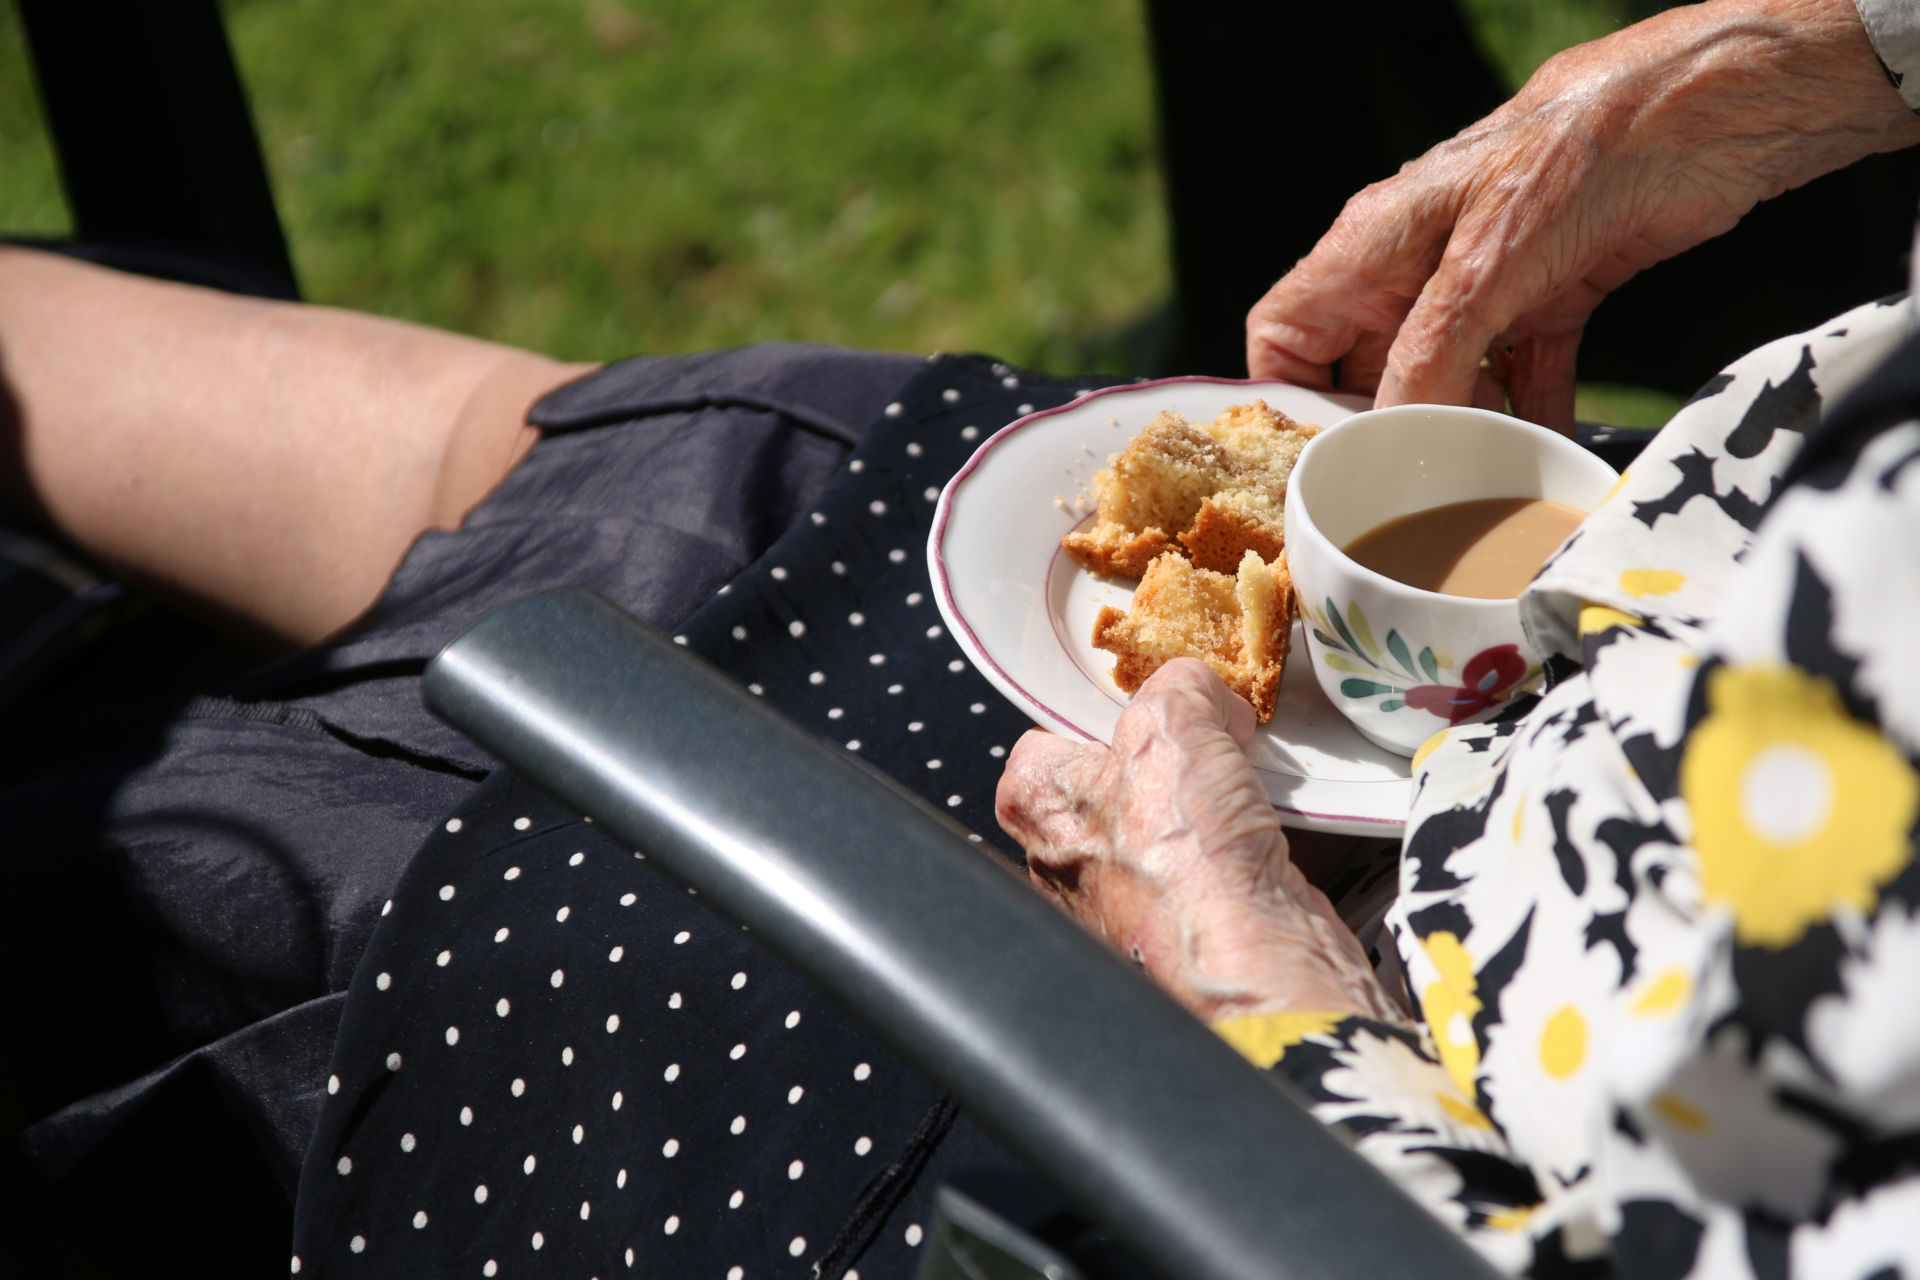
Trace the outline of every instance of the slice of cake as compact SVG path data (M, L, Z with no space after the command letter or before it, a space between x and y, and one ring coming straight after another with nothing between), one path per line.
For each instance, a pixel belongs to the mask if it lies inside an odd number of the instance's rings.
M1283 560L1271 564L1249 549L1232 575L1200 568L1177 553L1163 553L1149 564L1128 612L1103 607L1095 623L1094 646L1117 655L1113 678L1122 690L1132 694L1163 663L1180 656L1204 660L1235 691L1251 703L1261 724L1273 716L1289 645L1293 605L1292 585Z
M1278 559L1282 544L1282 513L1287 479L1302 447L1319 429L1297 423L1260 401L1227 409L1212 423L1194 425L1172 410L1161 413L1096 475L1093 486L1098 505L1096 521L1087 529L1069 534L1062 544L1081 564L1097 572L1137 578L1162 551L1181 552L1202 568L1233 575L1249 549L1271 564Z

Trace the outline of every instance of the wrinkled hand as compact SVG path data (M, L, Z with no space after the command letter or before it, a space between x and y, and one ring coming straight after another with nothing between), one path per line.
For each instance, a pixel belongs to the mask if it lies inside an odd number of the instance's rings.
M1027 851L1033 882L1094 931L1143 965L1160 984L1205 1020L1282 1010L1343 1012L1403 1020L1378 984L1356 939L1288 857L1288 841L1241 747L1255 729L1252 709L1199 661L1178 660L1164 667L1145 683L1118 721L1111 749L1031 730L1015 746L997 793L997 816Z
M1517 415L1568 432L1572 429L1575 355L1585 321L1603 297L1639 271L1728 229L1756 203L1871 153L1920 142L1920 126L1881 70L1851 0L1718 0L1665 13L1549 59L1509 104L1353 198L1314 250L1268 292L1247 317L1250 373L1329 388L1336 361L1344 389L1376 392L1376 403L1473 403L1498 409L1509 394ZM1489 352L1500 352L1500 382L1480 364Z

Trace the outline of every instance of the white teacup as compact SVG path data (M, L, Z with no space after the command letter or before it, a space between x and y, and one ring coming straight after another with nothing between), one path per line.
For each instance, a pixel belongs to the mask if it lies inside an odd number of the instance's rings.
M1389 520L1453 503L1497 498L1541 498L1589 511L1605 497L1619 478L1611 467L1566 437L1501 413L1453 406L1409 405L1361 412L1321 432L1302 452L1290 476L1285 506L1286 557L1300 604L1312 669L1326 696L1366 737L1385 749L1409 756L1441 729L1490 717L1507 701L1535 685L1540 659L1522 630L1517 600L1460 597L1414 588L1359 565L1341 549Z

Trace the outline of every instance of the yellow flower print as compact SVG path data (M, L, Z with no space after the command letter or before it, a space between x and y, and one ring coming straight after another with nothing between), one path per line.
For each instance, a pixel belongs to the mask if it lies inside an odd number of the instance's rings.
M1481 1053L1471 1023L1483 1006L1477 994L1477 979L1472 958L1454 934L1442 931L1422 940L1423 948L1439 975L1437 980L1426 987L1421 996L1425 1016L1435 1040L1441 1063L1468 1099L1475 1097L1475 1079Z
M1685 575L1674 570L1641 568L1625 570L1619 575L1619 582L1622 589L1636 598L1667 595L1679 590L1687 581Z
M1490 1120L1476 1107L1446 1094L1436 1093L1435 1098L1442 1110L1454 1120L1474 1129L1492 1131L1493 1126Z
M1578 634L1583 637L1597 634L1617 627L1634 628L1644 627L1644 619L1609 606L1586 604L1580 610L1578 620Z
M1656 1017L1670 1014L1680 1009L1692 993L1693 983L1686 972L1677 968L1667 968L1654 977L1645 987L1632 1006L1633 1013L1640 1017Z
M1701 1107L1671 1091L1661 1091L1650 1100L1653 1111L1672 1126L1690 1133L1701 1134L1709 1132L1713 1126L1709 1114Z
M1446 741L1450 729L1443 729L1434 734L1417 748L1413 757L1411 767L1417 771L1427 758Z
M1263 1070L1270 1068L1283 1057L1287 1049L1299 1044L1309 1035L1323 1034L1332 1030L1346 1015L1328 1012L1280 1012L1250 1015L1229 1019L1213 1024L1213 1030L1241 1055Z
M1491 1212L1486 1215L1485 1222L1488 1227L1505 1232L1517 1232L1525 1229L1538 1208L1536 1204Z
M1880 890L1912 857L1907 835L1920 805L1920 780L1896 748L1875 729L1848 716L1831 681L1784 665L1718 668L1708 679L1707 713L1686 740L1680 770L1680 793L1691 807L1704 896L1733 910L1736 938L1743 944L1777 948L1791 945L1840 906L1870 913Z
M1549 1018L1542 1031L1539 1049L1542 1068L1552 1078L1564 1080L1577 1072L1585 1061L1588 1033L1586 1019L1576 1007L1567 1004Z

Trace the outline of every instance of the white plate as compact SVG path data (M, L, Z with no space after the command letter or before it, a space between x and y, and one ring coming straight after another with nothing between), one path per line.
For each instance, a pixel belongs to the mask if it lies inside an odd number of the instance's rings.
M1369 405L1363 398L1316 392L1284 383L1182 378L1109 389L1014 422L987 440L947 486L939 501L929 545L930 568L939 609L970 660L997 688L1046 728L1087 740L1107 742L1127 698L1111 680L1112 656L1091 646L1094 619L1103 605L1126 609L1133 585L1094 577L1058 548L1063 535L1092 516L1091 477L1162 409L1175 409L1191 420L1210 421L1227 407L1259 398L1299 421L1326 426ZM1408 761L1369 744L1323 697L1304 658L1304 640L1297 628L1275 716L1257 732L1248 752L1274 805L1289 826L1347 834L1397 835L1412 800Z

